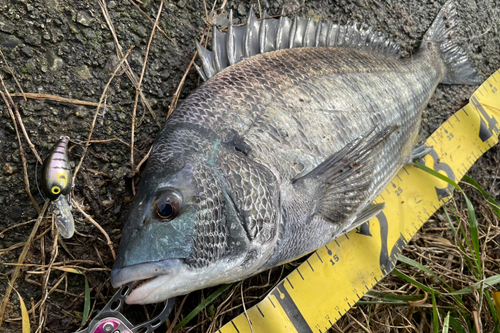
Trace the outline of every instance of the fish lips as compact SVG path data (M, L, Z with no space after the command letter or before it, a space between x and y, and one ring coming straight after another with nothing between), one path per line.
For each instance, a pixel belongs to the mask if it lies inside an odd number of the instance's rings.
M181 261L178 259L168 259L163 261L142 263L120 268L116 268L111 271L111 283L114 288L118 288L127 283L132 282L140 282L147 280L132 291L132 293L127 297L126 302L130 304L135 303L133 300L138 297L133 294L146 284L150 284L152 283L151 279L159 277L173 277L180 271ZM144 298L143 294L138 298Z

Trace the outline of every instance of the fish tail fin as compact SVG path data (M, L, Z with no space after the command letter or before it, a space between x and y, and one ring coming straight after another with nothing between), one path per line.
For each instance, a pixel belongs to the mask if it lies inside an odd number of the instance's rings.
M420 47L422 51L430 44L434 44L438 46L441 53L441 57L446 68L442 83L449 84L462 84L475 85L483 82L468 58L466 53L458 44L456 39L455 32L458 26L455 4L455 0L448 0L440 11L429 29L426 33Z

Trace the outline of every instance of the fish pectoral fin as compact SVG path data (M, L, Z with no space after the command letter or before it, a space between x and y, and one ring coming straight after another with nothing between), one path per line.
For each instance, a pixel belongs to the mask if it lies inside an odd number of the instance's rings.
M342 223L351 217L367 199L370 195L369 191L373 180L372 175L375 164L381 156L382 143L393 133L400 128L394 125L379 129L375 127L353 140L340 150L335 153L308 173L292 180L292 184L298 191L311 196L314 203L314 214L319 214L323 219L335 223Z

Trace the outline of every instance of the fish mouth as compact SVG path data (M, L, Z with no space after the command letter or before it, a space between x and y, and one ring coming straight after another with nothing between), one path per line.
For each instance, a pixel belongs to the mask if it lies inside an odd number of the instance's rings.
M111 271L111 283L114 288L118 288L127 283L133 282L131 293L126 297L125 302L129 304L141 304L150 303L146 301L153 292L166 282L177 274L181 265L179 259L168 259L163 261L142 263L122 268L116 268Z

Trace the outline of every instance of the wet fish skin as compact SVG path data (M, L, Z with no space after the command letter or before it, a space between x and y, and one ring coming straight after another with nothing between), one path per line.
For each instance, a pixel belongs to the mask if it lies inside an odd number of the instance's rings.
M426 36L418 53L410 59L399 59L392 55L370 51L364 47L318 47L296 48L260 54L241 61L217 73L185 100L173 114L155 141L148 164L122 234L122 241L111 279L115 287L144 276L157 278L138 287L127 298L127 303L151 303L206 287L235 281L306 254L365 221L383 207L370 204L399 169L411 160L422 112L439 82L474 84L474 72L462 62L458 68L442 59L451 59L453 55L441 56L443 40L432 37L454 28L446 19L454 19L453 3L449 0ZM159 219L158 207L165 204L165 196L174 191L180 198L181 211L173 218Z

